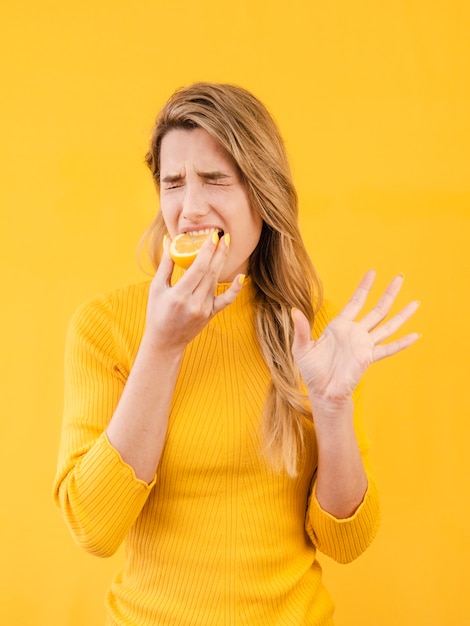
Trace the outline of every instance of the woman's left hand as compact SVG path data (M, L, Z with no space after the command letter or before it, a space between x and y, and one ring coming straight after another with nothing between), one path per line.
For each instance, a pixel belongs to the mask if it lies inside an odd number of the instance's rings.
M375 278L375 271L369 271L364 277L347 305L328 325L318 340L311 340L309 323L303 314L297 309L293 309L294 333L292 352L310 396L311 401L334 410L341 407L350 400L352 393L369 366L376 361L391 356L413 344L421 336L415 332L388 343L383 343L405 323L416 311L419 305L419 301L413 301L408 304L398 313L384 322L400 290L404 278L400 274L392 280L374 308L357 322L356 319L363 308Z

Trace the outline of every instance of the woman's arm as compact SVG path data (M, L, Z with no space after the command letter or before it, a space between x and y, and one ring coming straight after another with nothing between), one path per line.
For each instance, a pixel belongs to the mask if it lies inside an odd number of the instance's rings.
M168 349L146 333L143 338L133 366L118 405L106 430L109 442L120 454L124 462L132 467L137 478L149 483L153 481L163 449L167 430L169 413L183 352L182 348Z
M419 302L410 302L401 312L382 324L398 294L403 280L401 275L394 278L373 310L367 314L359 321L355 321L363 307L374 281L375 273L371 271L366 274L350 301L338 316L334 318L317 341L311 341L309 325L304 315L298 310L293 311L295 333L292 351L308 391L314 421L318 450L318 468L316 482L316 496L320 505L326 512L339 519L344 519L352 516L363 500L368 486L368 482L353 424L353 392L368 367L377 360L388 357L408 347L418 339L419 334L413 333L387 344L382 343L403 325L417 310Z
M339 519L350 517L356 510L362 501L368 485L368 481L357 440L353 422L353 403L351 398L341 406L333 408L318 401L314 401L312 408L315 418L315 429L318 453L318 463L316 487L316 496L321 507L335 517Z
M194 264L173 287L170 282L173 264L166 251L150 288L147 304L146 325L133 367L128 376L121 363L114 333L114 313L107 299L84 307L75 318L70 331L68 343L65 420L62 432L58 469L54 486L54 495L77 542L90 552L103 556L111 554L116 550L143 507L154 483L155 475L164 445L170 408L182 355L185 347L202 329L212 317L235 299L243 283L237 279L223 295L214 298L215 285L227 253L227 246L208 241L204 246Z

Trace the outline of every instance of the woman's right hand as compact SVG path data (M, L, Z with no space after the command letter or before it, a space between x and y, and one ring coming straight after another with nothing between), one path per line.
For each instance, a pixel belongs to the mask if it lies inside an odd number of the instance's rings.
M219 241L218 235L214 234L205 241L197 257L178 282L172 286L171 279L174 263L169 254L169 240L166 241L161 261L150 288L147 310L145 339L162 349L181 352L186 346L207 324L211 318L235 300L243 285L243 275L235 276L231 285L224 293L218 296L214 295L217 283L228 254L230 238L226 233Z

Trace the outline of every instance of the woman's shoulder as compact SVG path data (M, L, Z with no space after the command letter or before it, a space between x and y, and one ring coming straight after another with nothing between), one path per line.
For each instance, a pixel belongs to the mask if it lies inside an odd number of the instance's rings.
M147 280L142 282L130 284L113 290L107 293L107 297L112 306L117 307L128 306L133 304L144 303L146 306L151 280Z
M81 326L102 320L111 318L117 322L130 317L138 318L145 314L149 288L150 284L150 280L132 284L117 288L92 296L81 303L75 310L70 321L72 326Z

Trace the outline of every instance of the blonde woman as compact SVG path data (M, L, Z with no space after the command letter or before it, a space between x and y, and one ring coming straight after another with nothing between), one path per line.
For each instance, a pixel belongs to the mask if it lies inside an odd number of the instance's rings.
M361 314L375 275L367 273L348 304L336 317L322 301L320 282L306 252L297 224L297 198L280 134L263 104L243 88L225 84L200 83L178 90L163 107L152 134L147 160L159 194L160 208L150 232L150 250L156 271L154 279L88 301L73 317L68 338L64 422L54 495L77 542L91 553L107 557L125 541L127 560L111 584L106 601L108 626L202 626L227 624L305 626L333 624L333 603L322 581L318 550L345 564L360 555L373 540L379 524L379 498L367 466L367 442L353 396L367 366L411 345L418 337L415 333L384 343L417 309L417 302L408 303L397 316L385 319L400 289L402 276L394 278L372 312ZM175 266L169 252L170 240L183 233L208 235L194 263L185 271Z

